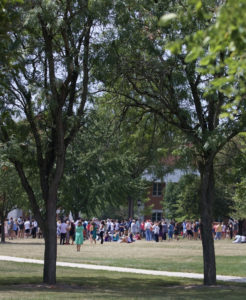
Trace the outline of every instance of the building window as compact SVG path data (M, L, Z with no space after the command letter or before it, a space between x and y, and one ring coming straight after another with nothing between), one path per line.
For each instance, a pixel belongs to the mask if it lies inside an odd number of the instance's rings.
M162 217L163 216L161 212L155 212L153 213L152 214L152 220L153 222L160 221L161 221Z
M161 196L162 194L162 184L160 183L153 183L153 196Z

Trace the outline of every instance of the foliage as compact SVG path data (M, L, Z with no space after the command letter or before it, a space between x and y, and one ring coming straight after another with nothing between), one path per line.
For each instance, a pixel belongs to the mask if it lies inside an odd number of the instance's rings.
M113 107L107 98L104 104L96 103L88 116L86 126L88 131L82 131L68 149L66 163L65 174L59 197L60 199L59 204L68 211L77 212L81 211L89 216L100 210L100 215L108 206L116 207L127 204L128 195L131 195L136 205L136 199L145 198L147 189L144 181L141 177L144 170L151 164L159 163L159 155L160 145L164 151L163 137L156 128L153 119L141 116L136 112L128 110L123 119L117 106ZM141 126L135 126L137 121Z
M215 167L217 183L220 187L220 196L222 196L227 207L230 207L229 213L227 214L236 219L244 218L245 214L244 203L244 180L246 172L245 165L246 161L245 160L245 134L243 133L236 137L222 150L221 150L216 159L215 163ZM221 205L222 209L226 206ZM220 208L217 207L218 211Z
M246 175L245 162L246 156L245 149L246 151L245 142L245 134L243 133L233 140L231 144L227 148L223 154L223 159L221 168L223 168L223 164L229 164L228 171L221 173L225 176L218 175L219 180L223 180L224 188L227 192L229 190L232 201L230 206L232 211L231 216L236 219L244 219L246 215L245 204L244 205L245 199L245 173ZM222 177L222 179L219 178Z
M245 102L242 96L243 88L236 76L233 83L228 79L229 93L221 88L225 82L220 78L228 78L228 68L225 64L224 58L228 57L229 40L227 38L223 47L216 48L217 42L220 33L221 19L217 12L224 1L215 2L210 0L202 1L151 1L145 2L141 5L137 2L131 5L126 1L121 1L121 6L117 1L114 23L116 30L112 33L110 42L104 46L100 59L107 66L103 69L105 78L99 77L113 94L125 95L125 106L135 107L144 113L157 115L165 122L175 127L182 132L185 137L187 145L192 145L193 156L200 173L200 206L202 239L204 244L204 284L215 284L216 280L215 255L211 225L213 218L212 214L213 204L215 200L214 179L214 160L219 151L234 137L245 129ZM169 14L160 21L166 26L158 28L158 22L160 18L160 8ZM233 90L238 85L240 89L240 97L236 99ZM229 1L221 9L222 16L233 1ZM215 33L209 37L209 32ZM212 60L207 58L212 54Z
M14 40L10 33L11 32L16 29L18 32L18 27L16 27L20 20L20 16L14 7L18 6L19 7L23 0L0 0L0 80L4 79L4 73L7 68L11 67L15 68L14 64L15 64L16 51L18 46L19 40Z
M110 1L105 0L101 2L103 9L99 14L94 1L24 1L19 5L13 6L13 10L18 16L17 22L6 34L17 47L12 57L14 66L3 68L3 78L0 82L1 96L0 137L2 144L2 148L10 161L14 164L27 194L35 216L43 232L46 241L44 271L44 282L51 284L55 283L56 249L56 215L57 193L63 175L66 151L76 134L83 125L86 117L88 105L92 97L89 93L90 88L92 89L90 78L94 55L92 44L97 43L97 36L96 29L107 24L109 12L112 5ZM33 181L30 173L36 174ZM32 158L32 163L25 163Z
M175 53L180 52L182 48L185 44L186 54L185 62L189 63L197 59L197 71L204 76L211 75L210 82L206 89L207 95L212 94L216 91L220 92L232 100L222 106L220 114L221 120L240 119L245 123L244 106L244 100L246 88L244 78L246 68L245 53L246 44L245 40L246 32L246 25L244 16L246 9L246 4L244 0L233 1L233 0L227 1L220 1L218 7L210 8L202 1L190 1L191 5L189 6L187 15L182 12L178 12L175 16L180 19L188 18L192 11L196 16L206 20L213 19L213 24L191 35L187 35L183 41L179 40L169 44L169 49ZM167 19L169 18L167 14L160 23L163 25L168 25Z
M182 221L186 219L195 220L200 218L199 198L200 188L200 180L198 174L187 174L182 176L178 182L171 182L167 183L165 190L163 203L163 207L164 213L166 218L173 219L178 221ZM214 220L222 220L232 215L233 210L235 210L235 207L232 208L232 203L234 204L232 199L232 195L229 190L225 183L218 180L215 186L215 198L213 207L213 211L212 215ZM223 175L221 179L223 181Z
M179 194L178 184L175 182L168 182L166 185L164 192L163 209L164 213L164 217L170 219L176 219L177 217L177 201Z
M12 165L7 162L5 162L1 161L0 168L0 216L4 218L6 218L8 214L12 209L20 207L27 208L27 201L24 190L23 189L19 180L18 175Z
M180 179L178 183L171 183L173 182L168 183L165 189L164 198L163 202L164 206L165 217L179 221L182 221L186 219L192 220L199 219L199 208L198 204L199 192L199 177L195 174L186 174L188 175L183 175Z
M235 194L233 198L234 202L232 207L233 211L232 217L233 217L236 219L241 219L239 220L246 219L246 181L243 177L239 184L238 182L235 186Z

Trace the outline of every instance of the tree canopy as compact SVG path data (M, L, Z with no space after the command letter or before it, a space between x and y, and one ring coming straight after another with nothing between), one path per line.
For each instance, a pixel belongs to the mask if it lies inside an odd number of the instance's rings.
M175 128L173 135L178 132L183 145L188 149L200 174L199 201L204 259L204 284L216 284L216 272L214 248L211 226L215 195L214 162L221 149L239 133L245 130L245 31L245 0L233 1L192 0L180 1L157 0L143 1L119 0L113 1L73 0L39 1L0 1L1 42L0 113L0 137L2 149L16 168L35 215L45 235L45 251L44 282L55 284L56 250L56 210L60 186L65 166L65 158L68 151L66 180L70 180L76 167L72 162L74 153L81 163L78 175L79 183L74 186L75 190L83 183L85 192L93 184L92 194L86 192L83 199L98 199L96 189L100 187L106 195L109 187L122 176L126 179L124 185L135 181L148 164L158 157L158 148L164 149L165 138L159 139L171 128ZM127 116L129 124L125 123L118 135L111 140L106 131L101 131L98 120L103 121L105 114L99 114L92 124L88 117L95 105L95 94L100 96L105 95L115 104L109 113L118 111ZM79 145L70 146L80 129ZM195 184L187 192L187 197L196 190ZM113 159L109 156L117 149L118 153ZM99 148L96 144L97 139L103 142ZM102 160L101 149L111 149L104 152ZM77 155L81 149L85 151L82 156ZM114 173L116 168L121 168L121 173ZM131 118L137 118L135 125ZM86 130L91 135L83 135Z
M124 97L123 105L139 109L147 114L151 113L160 117L164 122L176 127L182 132L186 143L191 147L200 175L200 200L201 226L204 254L204 284L214 284L216 280L214 247L211 227L212 219L212 209L215 197L214 182L214 160L219 151L235 136L245 128L245 104L242 97L235 103L235 94L226 92L217 85L223 78L228 76L228 69L224 60L228 55L229 40L218 50L215 46L217 42L216 36L221 34L220 26L223 15L228 13L229 5L224 5L219 15L220 6L223 2L217 4L209 1L184 1L181 5L180 1L153 1L131 4L127 1L117 2L115 15L113 20L114 28L107 44L103 45L100 55L101 61L109 67L103 68L103 76L99 73L98 78L103 81L107 88L113 94L117 94ZM164 26L159 28L158 23L161 16L160 11L170 11L159 24ZM236 113L231 117L232 107ZM234 86L239 83L235 79ZM213 59L208 58L213 54Z
M18 15L17 23L5 33L12 44L17 44L12 65L6 64L3 72L4 76L1 82L1 103L5 105L1 106L0 137L9 159L14 164L30 202L36 218L44 234L45 244L44 283L55 283L56 277L56 216L57 194L63 173L66 151L79 129L83 126L91 96L89 92L91 82L90 77L93 61L94 50L92 44L96 44L97 36L97 29L107 23L111 5L110 1L100 1L102 9L99 14L98 7L94 1L24 1L10 8ZM38 188L32 181L31 173L38 174ZM32 160L32 164L26 164L26 158Z

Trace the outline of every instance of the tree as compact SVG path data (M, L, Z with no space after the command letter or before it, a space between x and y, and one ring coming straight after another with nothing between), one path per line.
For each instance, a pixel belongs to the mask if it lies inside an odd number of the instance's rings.
M112 133L112 129L108 128L105 118L95 121L95 124L90 123L90 128L86 133L81 132L74 141L68 151L66 161L66 167L59 194L59 200L58 204L68 212L71 211L74 216L80 212L89 217L95 215L98 211L103 212L108 205L116 207L122 204L126 205L126 201L128 193L134 195L143 193L144 185L140 176L133 180L131 176L130 170L135 159L135 155L129 151L125 153L119 152L117 140L119 139L116 134Z
M0 3L0 41L1 45L0 50L0 59L1 63L0 72L0 80L4 74L4 68L9 65L13 62L14 55L17 44L13 42L9 33L11 31L15 28L16 24L20 21L20 17L16 10L14 9L15 5L19 5L22 1L23 0L1 0Z
M24 195L24 191L21 185L20 181L16 172L12 165L7 162L1 161L0 168L0 223L2 224L1 239L1 243L4 243L5 241L4 220L5 221L7 217L9 212L13 209L18 207L19 205L23 205L26 199Z
M207 39L203 49L200 39L198 44L198 37L202 36L208 26L209 22L221 22L220 16L215 15L217 8L212 1L193 1L182 4L178 1L157 1L145 2L141 5L123 1L116 6L117 12L114 19L117 32L114 36L114 40L109 44L111 56L110 61L105 58L104 62L110 64L110 68L104 68L104 83L112 93L126 96L124 105L140 109L147 114L152 113L159 116L163 121L177 127L183 134L183 139L193 152L193 156L200 174L200 200L201 232L203 248L204 266L204 284L211 285L216 283L216 269L213 237L211 224L213 220L212 211L215 196L214 185L214 159L223 146L245 128L245 116L243 99L236 103L236 115L233 119L224 113L230 113L234 97L217 88L206 90L220 78L226 76L227 70L224 60L226 48L216 52L214 60L202 71L196 67L203 62L201 47L206 58L210 43ZM157 24L160 17L160 9L174 13L166 16L162 20L166 27L160 28ZM217 35L220 34L215 25L211 25ZM208 66L216 70L211 73ZM105 71L110 70L110 74L105 75ZM216 34L212 41L216 42ZM191 35L196 32L196 37ZM112 82L116 83L116 89Z
M114 146L113 153L117 153L122 157L127 158L128 164L128 176L130 176L130 182L136 182L147 172L162 178L168 171L164 166L163 161L169 152L169 149L172 144L172 133L166 124L161 124L159 118L152 114L142 114L142 112L130 107L120 105L121 98L116 99L109 94L106 94L104 106L105 111L108 115L110 110L112 113L112 118L111 122L113 126L112 128L114 132L117 132L116 145ZM132 190L128 190L128 218L134 218L134 209L137 205L136 200L142 198L140 193L138 193L135 198ZM146 185L145 191L146 193L148 187Z
M179 181L174 183L172 182L168 183L165 189L163 204L164 206L165 216L170 219L174 219L178 221L182 221L186 219L194 220L199 218L200 214L199 203L199 195L200 179L197 174L186 174L181 177ZM223 182L217 180L215 186L215 190L214 203L212 211L213 220L222 220L231 216L232 214L232 194L228 193L228 186Z
M128 199L128 212L131 218L134 214L133 210L135 199L145 198L147 187L142 175L146 168L157 159L158 149L162 146L163 151L164 145L163 135L156 128L156 121L152 116L146 117L135 111L128 110L123 117L120 109L106 96L94 103L94 109L88 116L86 123L87 131L80 132L68 149L66 161L65 174L59 195L59 204L68 211L77 212L84 212L87 216L91 216L99 210L104 211L106 206L118 207L120 205L126 205ZM143 125L136 127L136 123Z
M245 171L246 173L245 164L245 158L246 160L245 151L245 133L241 133L235 138L231 142L225 149L223 153L216 163L220 168L217 173L220 183L223 179L224 186L224 190L228 191L231 199L230 207L231 205L231 212L230 216L241 221L246 218L245 201ZM222 175L221 170L225 168L224 165L227 165L227 172Z
M188 175L183 175L177 183L171 183L173 182L168 183L165 189L164 198L163 205L164 203L164 210L167 214L166 217L172 219L179 221L184 221L182 220L189 219L193 220L195 219L199 219L199 208L198 204L199 192L199 177L195 174L186 174Z
M17 54L14 58L13 67L3 69L5 82L1 82L1 100L5 105L1 108L0 137L9 158L17 170L23 186L28 196L33 212L44 234L45 242L43 282L53 285L56 281L56 256L57 252L56 237L56 220L57 192L63 174L66 150L78 131L84 123L89 95L90 73L93 55L92 43L96 42L97 30L93 32L93 28L97 29L107 23L107 15L110 10L111 5L110 1L101 1L99 5L93 1L41 1L25 1L14 8L21 20L8 34L13 40L18 42ZM36 193L31 181L31 173L37 173L39 178L38 192ZM32 164L26 165L26 159L28 155L33 158Z

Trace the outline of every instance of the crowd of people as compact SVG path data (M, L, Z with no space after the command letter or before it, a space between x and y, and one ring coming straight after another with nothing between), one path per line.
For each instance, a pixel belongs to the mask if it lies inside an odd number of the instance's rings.
M156 242L168 240L169 241L184 238L196 240L201 238L200 228L200 224L198 220L194 221L184 221L180 223L164 220L152 222L151 220L141 221L132 219L119 221L111 219L103 220L98 220L96 217L88 221L80 218L75 222L66 218L62 218L57 221L57 236L58 240L61 245L68 244L77 244L77 251L80 251L80 246L83 244L84 240L88 240L92 243L100 242L102 244L105 242L110 242L131 243L137 240L145 239L147 241L154 241ZM4 224L5 236L10 239L19 238L37 237L42 238L42 233L35 219L24 219L21 217L15 219L11 218L6 220ZM232 239L238 234L238 221L230 221L226 223L215 222L212 228L214 239L218 240L227 238Z
M42 234L37 222L35 219L31 219L27 218L25 219L20 216L19 218L13 219L13 217L11 217L4 222L4 226L3 227L1 223L0 226L0 233L2 229L3 229L5 233L5 238L6 236L9 240L13 240L15 238L26 238L30 237L34 238L38 237L42 237Z
M80 235L82 242L87 239L91 243L95 243L98 241L102 244L105 242L122 242L131 243L137 240L145 239L147 241L154 241L156 242L184 238L196 240L201 239L200 226L199 221L186 221L179 223L173 221L169 222L163 219L163 220L157 222L153 222L150 220L139 222L139 220L123 220L121 221L109 219L100 221L96 218L89 221L80 219L75 222L71 220L58 220L57 225L57 236L60 240L60 244L70 244L77 243L76 237ZM238 222L234 221L235 222L221 223L214 223L212 228L214 239L217 240L228 238L232 239L238 233ZM79 229L79 235L77 232Z

